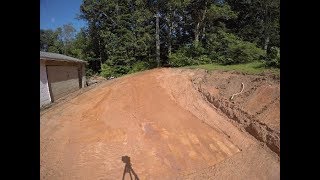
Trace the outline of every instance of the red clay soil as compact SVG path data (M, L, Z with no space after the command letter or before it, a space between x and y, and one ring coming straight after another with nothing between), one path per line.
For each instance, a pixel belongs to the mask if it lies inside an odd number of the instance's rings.
M55 105L42 112L40 124L40 179L122 179L125 164L121 161L121 157L126 155L131 158L132 168L140 179L280 179L280 160L277 155L250 135L233 124L229 119L214 108L203 96L192 82L195 73L178 69L156 69L101 83L95 87L69 100ZM127 173L126 179L130 179Z
M213 104L216 109L222 112L230 119L234 120L239 125L256 138L267 145L273 151L280 155L280 79L272 74L266 75L246 75L233 72L223 72L215 71L211 73L205 73L201 70L191 72L196 72L192 81L200 93L204 95L209 102ZM231 100L232 95L241 92L242 88L242 84L244 85L242 93L237 95Z

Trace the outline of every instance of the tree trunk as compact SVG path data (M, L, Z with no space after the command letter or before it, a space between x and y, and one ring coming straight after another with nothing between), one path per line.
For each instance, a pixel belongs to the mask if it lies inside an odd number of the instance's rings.
M172 52L171 48L172 49L171 41L170 43L169 41L168 52L168 56L170 56Z
M156 56L157 66L160 67L160 40L159 33L160 35L159 22L159 13L157 10L156 17Z
M267 51L269 42L270 40L269 33L270 29L269 24L269 16L267 6L265 3L265 13L264 28L264 50Z
M99 38L99 53L100 65L101 68L102 64L102 56L101 53L102 55L101 50L101 43Z
M195 32L195 44L197 45L199 42L199 37L201 29L200 29L206 16L207 9L206 5L207 7L207 0L205 3L205 7L203 8L205 8L203 12L202 16L200 20L196 25Z
M199 35L200 31L199 33L200 29L200 22L198 22L195 29L195 44L198 44L199 40Z
M202 28L202 33L201 38L204 39L205 35L205 27Z
M264 50L267 51L269 42L270 40L269 36L266 36L265 39L264 46Z
M171 38L173 27L173 19L174 15L173 14L173 18L171 12L171 6L170 8L170 14L168 20L169 29L168 38L168 56L170 56L172 51L172 38Z

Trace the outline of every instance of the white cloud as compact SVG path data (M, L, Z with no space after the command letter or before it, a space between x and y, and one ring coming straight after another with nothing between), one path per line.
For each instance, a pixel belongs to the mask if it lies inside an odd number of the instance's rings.
M51 19L52 24L53 23L55 22L55 18L53 16Z

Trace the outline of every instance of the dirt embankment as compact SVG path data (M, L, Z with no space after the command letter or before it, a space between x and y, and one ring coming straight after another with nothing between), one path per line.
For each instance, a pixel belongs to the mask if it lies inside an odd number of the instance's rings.
M272 75L245 75L240 73L215 71L211 73L203 70L197 70L195 75L192 79L193 83L198 90L213 106L231 119L237 122L237 124L248 132L260 141L264 143L273 151L280 155L280 82L279 78ZM234 95L233 99L230 98Z
M250 124L255 122L259 125L264 123L268 127L278 127L278 121L271 117L277 116L276 109L270 109L272 103L262 111L257 107L269 101L263 90L259 96L258 90L251 91L253 95L246 95L251 79L233 74L208 74L203 71L176 69L155 69L99 83L76 95L69 96L64 100L56 103L41 113L40 128L40 179L119 179L123 178L124 165L120 158L126 155L131 158L132 167L140 179L195 179L280 179L279 157L267 147L261 145L255 138L234 125L235 121L230 120L203 97L204 92L211 92L206 97L214 97L212 101L219 100L219 109L228 109L223 102L227 102L234 105L230 110L241 121L242 115L234 108L240 106L244 112L250 113L254 110L261 113L255 117L261 117L264 113L268 115L254 121L250 119L246 121ZM239 91L241 82L246 85L243 93L235 97L233 103L227 99L230 95ZM259 98L267 98L267 100L253 98L256 93ZM263 83L255 86L257 90ZM257 129L258 135L262 131ZM273 113L267 113L268 109Z

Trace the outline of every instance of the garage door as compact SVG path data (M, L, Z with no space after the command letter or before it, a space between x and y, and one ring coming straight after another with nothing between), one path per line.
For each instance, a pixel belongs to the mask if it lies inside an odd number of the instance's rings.
M74 66L47 66L48 81L51 92L51 96L52 101L56 100L64 96L69 93L70 93L79 89L79 84L78 67Z

